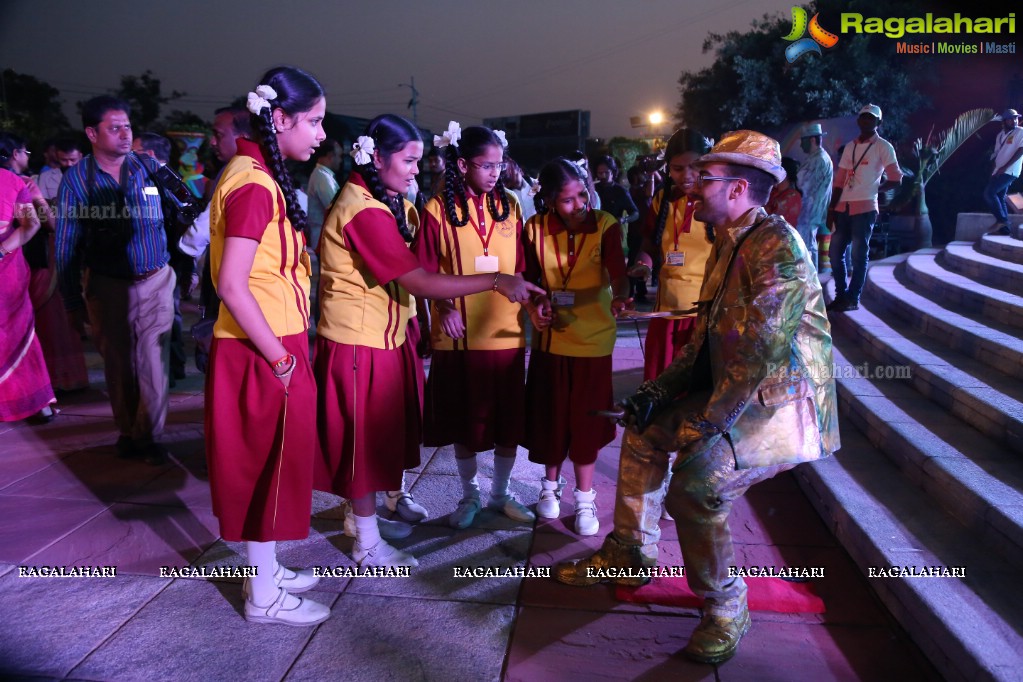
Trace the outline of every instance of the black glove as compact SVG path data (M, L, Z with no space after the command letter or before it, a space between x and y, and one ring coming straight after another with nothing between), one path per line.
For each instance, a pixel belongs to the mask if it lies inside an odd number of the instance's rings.
M625 421L626 425L633 426L640 433L644 431L659 410L668 404L669 400L666 391L653 381L646 381L637 389L636 393L622 400L620 404L626 410Z

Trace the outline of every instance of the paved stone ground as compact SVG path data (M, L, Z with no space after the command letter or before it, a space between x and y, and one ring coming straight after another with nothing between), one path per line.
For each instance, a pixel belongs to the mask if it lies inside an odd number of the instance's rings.
M88 353L93 389L61 399L62 414L50 425L0 424L0 584L4 596L0 632L0 679L141 680L547 680L819 680L940 679L878 605L862 572L836 543L788 474L756 487L736 505L730 521L743 565L823 566L826 577L813 583L828 608L823 616L753 612L753 627L735 658L719 667L690 663L678 655L699 619L697 610L618 603L609 587L571 588L547 579L459 579L453 569L466 566L547 566L594 551L610 527L619 441L602 451L596 475L602 534L585 540L572 533L572 504L563 504L563 518L530 527L486 511L469 531L453 531L445 522L460 496L451 448L423 449L421 467L408 475L407 483L433 516L406 540L394 543L418 556L421 566L405 579L329 578L310 595L332 607L333 618L313 629L246 624L238 581L160 577L160 567L242 565L241 545L220 540L206 482L202 436L202 378L194 369L174 388L166 441L174 458L161 468L117 459L113 447L115 436L97 354ZM279 545L281 562L293 566L351 566L352 541L341 532L337 497L316 492L309 539ZM616 391L622 396L640 381L642 354L635 324L622 323L615 353ZM19 566L116 566L116 578L20 578ZM515 468L513 490L527 504L536 503L542 471L522 454ZM682 564L673 524L663 521L662 563ZM493 456L480 455L482 488L488 488Z

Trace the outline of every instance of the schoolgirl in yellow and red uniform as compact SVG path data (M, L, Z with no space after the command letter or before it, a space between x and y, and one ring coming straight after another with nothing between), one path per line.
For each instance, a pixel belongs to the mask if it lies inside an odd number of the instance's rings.
M426 392L424 418L424 445L433 446L453 445L464 495L449 520L453 528L469 527L482 507L477 476L477 452L495 450L494 471L489 506L520 522L534 521L535 515L508 492L517 446L524 438L525 342L522 305L510 302L492 291L448 300L433 301L431 339L433 352ZM505 167L503 138L489 128L476 126L463 130L453 121L443 136L436 137L435 144L444 148L446 156L444 191L427 202L415 253L426 271L453 274L500 272L517 277L526 269L521 239L522 223L519 203L504 187L499 176Z
M525 226L528 281L539 281L548 293L529 309L536 329L527 377L527 442L530 460L546 467L536 514L546 518L559 517L561 490L566 483L560 474L566 456L573 462L576 479L574 494L577 533L590 536L598 532L593 475L598 451L613 440L616 428L608 419L593 415L592 411L612 409L612 356L616 335L615 317L630 303L620 226L612 215L590 208L585 175L577 165L563 158L548 162L540 172L535 215Z
M325 136L322 127L326 106L322 88L312 76L295 68L280 67L265 74L248 101L255 141L238 138L238 152L223 170L210 202L211 276L222 301L211 350L205 405L206 448L213 505L225 541L246 541L247 561L258 570L244 585L246 619L255 622L313 625L329 617L328 607L292 595L312 588L319 580L309 571L291 571L276 563L275 542L308 537L314 458L318 451L315 418L316 388L309 360L307 333L309 314L309 259L305 251L304 214L298 206L294 185L283 160L307 160Z
M667 170L663 184L654 197L651 209L648 213L643 248L652 259L659 259L661 264L654 312L686 311L696 307L705 271L705 266L713 247L708 227L693 217L696 206L688 194L695 189L698 174L693 164L709 148L704 136L687 129L680 129L670 137L665 150ZM696 318L693 314L650 319L645 342L644 380L652 380L662 372L691 338Z
M417 128L407 120L388 114L372 120L352 151L357 164L325 220L320 247L323 300L316 347L315 370L319 392L318 416L322 455L315 474L317 487L351 499L354 512L356 540L353 555L360 566L416 566L415 558L383 541L376 515L376 492L399 490L404 470L418 465L421 427L414 349L405 341L410 295L443 300L494 289L516 303L543 291L510 274L488 273L457 277L426 272L406 245L412 234L406 222L412 214L403 196L415 181L424 147Z

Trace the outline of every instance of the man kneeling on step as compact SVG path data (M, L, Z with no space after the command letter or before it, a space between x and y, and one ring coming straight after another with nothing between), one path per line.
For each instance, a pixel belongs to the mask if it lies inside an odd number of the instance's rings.
M647 568L656 565L662 502L675 519L690 588L705 599L702 618L683 652L699 662L718 663L731 657L750 624L744 579L728 575L735 558L728 520L732 504L752 485L804 462L823 458L839 448L836 390L832 369L832 341L821 288L798 233L779 216L768 216L762 208L773 185L784 177L778 142L754 131L729 132L699 163L697 220L714 225L715 245L701 291L696 328L691 341L657 379L644 383L623 405L629 425L623 438L616 494L614 529L598 552L582 561L558 565L556 579L572 585L593 585L601 580L599 568ZM618 579L620 583L643 584L644 578ZM679 452L668 477L669 453Z

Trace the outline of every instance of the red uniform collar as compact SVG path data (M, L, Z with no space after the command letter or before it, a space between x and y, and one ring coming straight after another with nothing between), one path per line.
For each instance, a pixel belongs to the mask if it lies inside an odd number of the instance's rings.
M568 230L564 222L556 211L550 210L548 214L548 230L550 234L555 235ZM585 233L595 233L598 228L596 220L595 211L591 209L588 214L581 228L573 231L578 234Z
M255 141L245 138L237 138L236 141L238 155L249 157L253 159L262 165L268 168L261 146Z

